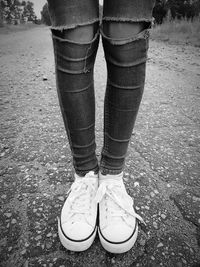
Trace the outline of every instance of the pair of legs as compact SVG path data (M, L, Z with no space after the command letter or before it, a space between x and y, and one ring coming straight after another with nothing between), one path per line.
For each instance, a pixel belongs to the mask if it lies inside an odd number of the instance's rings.
M108 71L106 95L105 96L104 129L104 143L100 165L100 170L105 174L117 174L122 171L129 142L142 96L144 87L145 73L145 66L147 57L148 43L148 30L145 29L151 25L151 14L154 0L127 0L123 1L119 0L104 0L103 16L101 28L102 37ZM93 80L93 71L99 39L99 11L98 0L82 0L84 1L73 0L57 1L49 0L49 9L52 21L52 27L56 66L57 86L60 104L68 136L73 158L74 167L77 174L83 176L88 172L92 170L98 171L98 164L95 152L95 102Z
M135 234L137 229L136 218L140 218L131 208L132 203L122 184L122 173L128 146L143 93L145 78L145 73L148 45L148 29L151 24L154 0L104 0L102 24L99 26L99 7L98 0L48 0L49 8L52 24L52 33L54 48L58 97L72 153L76 182L67 201L63 208L59 225L60 236L61 242L68 248L76 250L77 239L72 234L74 225L81 230L79 241L84 243L84 250L88 247L87 240L94 237L96 226L96 215L97 206L92 200L96 193L99 204L101 227L99 227L99 233L107 250L114 252L123 252L130 248L135 241ZM101 156L101 160L99 165L95 152L96 147L95 138L95 102L93 72L95 60L101 32L108 74L104 106L104 143ZM115 228L109 228L110 222L107 218L107 201L109 197L111 202L110 209L122 209L114 213ZM83 214L81 205L76 200L82 195L82 204L88 194L88 205L92 208L84 213L86 223L79 219ZM124 230L120 238L116 240L116 232L118 227ZM99 171L100 183L96 182ZM76 223L81 221L81 225ZM81 176L85 178L80 180Z

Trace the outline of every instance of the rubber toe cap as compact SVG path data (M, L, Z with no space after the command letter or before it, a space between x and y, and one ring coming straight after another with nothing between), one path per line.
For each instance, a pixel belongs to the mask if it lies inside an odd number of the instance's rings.
M78 240L83 240L88 238L92 233L95 230L89 224L80 222L77 222L73 223L66 223L62 224L62 230L65 236L70 239L80 241Z
M112 225L107 226L104 230L99 229L101 230L101 233L105 239L106 239L110 242L116 243L119 242L124 242L126 241L133 236L136 229L136 225L135 228L132 228L127 225L123 225L119 224L121 225L116 225L110 226Z

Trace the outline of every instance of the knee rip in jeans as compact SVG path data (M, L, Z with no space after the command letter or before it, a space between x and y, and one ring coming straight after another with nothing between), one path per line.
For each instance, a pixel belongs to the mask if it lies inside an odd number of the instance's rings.
M52 27L51 30L53 34L59 38L73 41L81 44L82 43L87 43L91 41L95 37L99 30L99 22L96 22L94 23L82 25L77 25L73 27L67 26Z
M121 75L126 75L127 69L129 69L129 73L132 72L134 77L136 71L144 74L145 64L147 60L147 53L149 46L149 30L151 26L151 22L149 22L142 25L140 33L131 34L124 38L116 38L116 36L108 36L104 31L104 27L101 27L101 31L104 50L105 54L105 58L109 67L108 75L108 79L113 83L113 75L115 76L114 80L115 79ZM126 86L126 89L138 87L131 84L130 86ZM126 25L122 25L122 28ZM120 85L120 82L116 84Z
M107 39L111 44L116 45L122 45L128 43L129 43L138 39L147 39L149 38L150 30L152 26L152 21L147 20L137 21L128 21L124 19L112 19L104 18L102 22L100 29L101 34L103 38Z
M52 33L53 40L55 53L56 56L57 66L60 70L66 73L76 74L85 73L89 72L93 67L95 59L99 41L99 28L96 23L91 25L78 27L73 29L66 29L60 30L51 29ZM89 32L87 37L84 35L84 31ZM82 32L82 39L80 34Z

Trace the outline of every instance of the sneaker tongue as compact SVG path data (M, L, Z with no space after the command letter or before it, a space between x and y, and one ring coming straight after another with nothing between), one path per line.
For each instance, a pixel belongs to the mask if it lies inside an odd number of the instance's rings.
M123 217L121 216L113 216L112 218L112 222L115 224L122 223L123 221Z
M91 179L97 179L98 177L98 175L93 172L95 171L88 171L90 172L86 173L86 175L82 177L83 176L80 176L77 174L76 173L74 174L75 180L80 180L88 178Z
M121 174L111 175L113 174L102 175L100 172L99 177L100 181L103 180L109 180L107 179L111 180L110 179L113 181L114 180L122 180L123 176L123 172L119 173Z
M108 188L114 188L116 186L120 187L124 189L125 188L124 185L123 179L121 178L111 179L113 178L109 178L105 179L100 179L99 181L99 185L106 186Z

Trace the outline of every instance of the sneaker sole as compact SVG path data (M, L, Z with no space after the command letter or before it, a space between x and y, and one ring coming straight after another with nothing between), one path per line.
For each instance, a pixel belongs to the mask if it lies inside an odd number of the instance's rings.
M92 244L95 238L97 230L97 227L95 227L95 228L91 235L87 238L83 240L77 241L72 240L68 238L64 234L61 228L60 221L59 217L58 219L58 230L59 238L63 246L67 249L71 251L79 252L87 250Z
M132 235L129 239L124 242L112 242L106 239L105 238L101 233L100 229L98 229L98 233L99 235L100 241L104 249L111 253L115 253L117 254L124 253L130 250L134 245L137 239L138 233L138 224L137 224L134 231Z

